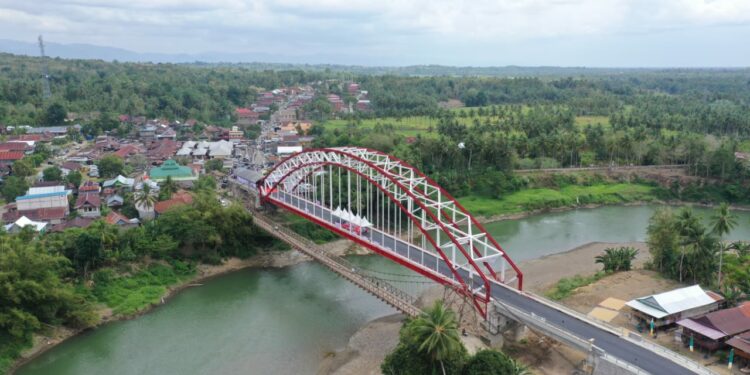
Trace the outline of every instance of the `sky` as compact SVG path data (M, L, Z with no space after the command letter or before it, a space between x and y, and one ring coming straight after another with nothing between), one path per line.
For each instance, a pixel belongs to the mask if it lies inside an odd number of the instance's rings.
M35 42L37 35L43 34L46 41L66 44L79 43L120 48L141 53L231 55L244 61L328 63L379 66L430 64L469 66L506 66L673 67L750 67L750 0L327 0L0 0L0 39Z

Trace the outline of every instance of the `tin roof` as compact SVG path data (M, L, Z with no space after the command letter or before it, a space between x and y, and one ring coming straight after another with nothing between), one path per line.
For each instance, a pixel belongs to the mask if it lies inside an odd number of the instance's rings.
M680 312L711 304L717 302L697 285L693 286L687 287L649 296L637 298L626 303L627 305L634 309L638 310L651 316L658 319L670 315Z

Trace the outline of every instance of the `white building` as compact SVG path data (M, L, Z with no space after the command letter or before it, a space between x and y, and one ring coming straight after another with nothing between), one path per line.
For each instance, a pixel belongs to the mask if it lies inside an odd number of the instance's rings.
M41 187L34 187L30 188L25 195L16 198L17 209L20 211L33 210L43 208L65 208L66 212L68 212L68 197L71 193L71 190L66 190L64 186L58 185L59 186Z

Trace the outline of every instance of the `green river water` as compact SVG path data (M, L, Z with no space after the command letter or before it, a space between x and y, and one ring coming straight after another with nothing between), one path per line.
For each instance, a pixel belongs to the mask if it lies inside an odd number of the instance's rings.
M350 336L367 321L394 313L393 309L315 263L306 263L282 269L247 269L213 279L198 287L189 288L146 315L133 320L113 323L73 338L49 351L18 370L17 375L125 375L148 374L171 375L204 374L315 374L322 359L329 353L345 347ZM616 206L539 215L519 220L492 223L485 226L517 262L567 250L594 241L617 242L645 240L648 219L656 208L652 206L620 207ZM349 259L364 269L380 271L383 277L395 280L421 280L411 276L409 271L380 257L368 256ZM733 239L750 239L750 213L740 211L739 225L729 237ZM427 284L395 283L413 294ZM696 209L700 214L709 215L709 210Z

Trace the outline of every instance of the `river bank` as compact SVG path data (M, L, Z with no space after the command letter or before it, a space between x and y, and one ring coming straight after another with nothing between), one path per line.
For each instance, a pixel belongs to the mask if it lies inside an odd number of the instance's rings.
M517 213L502 214L487 216L480 216L476 217L477 222L484 224L508 220L517 220L526 218L537 215L551 213L557 213L580 209L593 209L608 206L621 206L626 207L652 205L673 206L677 207L688 206L712 209L718 207L718 204L674 200L668 201L654 200L656 201L638 201L616 204L607 204L605 203L599 204L572 205L531 210ZM746 205L730 205L731 209L737 211L750 212L750 206Z
M9 369L8 374L12 375L18 368L71 338L83 333L100 327L109 323L137 318L168 302L172 298L187 288L197 287L213 278L248 268L279 268L288 267L313 260L307 256L297 251L286 251L261 253L245 259L229 258L219 265L199 264L194 276L178 284L170 286L162 297L160 303L151 305L135 314L127 315L114 315L108 307L102 307L99 311L101 321L97 326L84 330L77 330L64 327L52 327L47 335L34 335L32 346L19 357ZM344 239L340 239L320 246L338 256L368 254L368 251Z
M336 352L323 360L317 375L353 375L357 374L374 375L380 374L380 366L386 355L394 349L398 342L398 334L404 318L400 313L373 320L365 325L352 335L346 348ZM639 253L634 263L635 267L641 268L651 255L645 242L627 242L619 243L591 242L564 252L545 256L535 259L520 262L519 266L524 273L526 290L540 295L562 278L578 275L592 275L601 269L601 265L594 263L594 257L609 247L629 246L639 249ZM543 374L555 374L572 366L558 353L551 363L541 368ZM429 305L429 302L442 296L442 287L429 288L418 297L420 306ZM470 335L466 344L471 345L470 353L483 346L475 336L481 333L470 329Z

